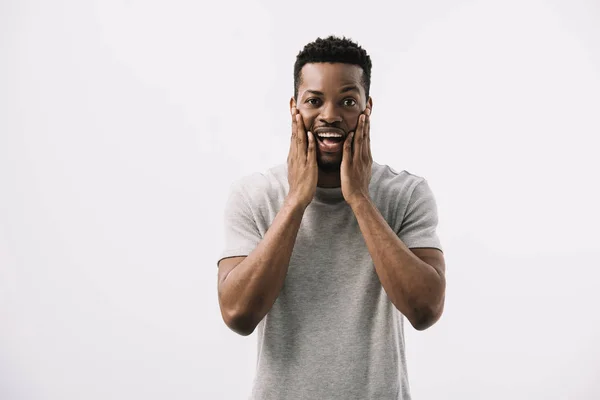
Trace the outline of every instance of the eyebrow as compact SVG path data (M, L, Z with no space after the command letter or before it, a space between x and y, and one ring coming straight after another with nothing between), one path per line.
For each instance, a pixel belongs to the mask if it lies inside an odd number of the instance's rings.
M355 91L360 93L358 86L354 85L347 85L340 90L340 93L344 93L348 92ZM309 93L320 96L323 96L324 94L323 92L316 90L312 90L308 89L303 93Z
M344 93L352 91L360 92L359 87L355 85L347 85L349 86L345 86L340 92L340 93Z

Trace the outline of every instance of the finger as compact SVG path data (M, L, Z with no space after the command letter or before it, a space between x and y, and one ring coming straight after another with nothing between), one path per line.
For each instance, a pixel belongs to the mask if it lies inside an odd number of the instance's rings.
M366 140L370 140L370 117L369 113L366 113L365 116L365 126L364 130L365 134L365 138Z
M365 161L368 162L373 159L372 158L370 142L371 144L370 130L370 116L366 115L365 119L365 123L364 132L365 130L364 151Z
M295 157L297 153L297 142L296 138L297 134L297 124L296 111L292 112L292 131L290 141L290 145L289 156L291 157Z
M358 161L362 159L363 153L364 135L365 115L361 114L359 118L359 122L356 131L356 137L354 147L353 161Z
M371 140L370 131L370 123L371 109L367 107L364 112L365 116L365 139L368 143L370 147L370 138Z
M343 148L342 164L349 163L353 162L352 161L352 144L354 136L354 132L350 132L350 133L345 140Z
M295 107L292 107L291 115L292 125L292 137L294 137L296 132L296 127L297 123L296 116L297 113Z
M295 117L296 121L296 141L297 147L296 149L297 155L303 159L306 159L307 145L307 140L306 133L302 117L300 113L297 113Z
M312 132L308 131L307 133L308 139L307 160L308 165L312 165L316 164L316 145L314 136Z

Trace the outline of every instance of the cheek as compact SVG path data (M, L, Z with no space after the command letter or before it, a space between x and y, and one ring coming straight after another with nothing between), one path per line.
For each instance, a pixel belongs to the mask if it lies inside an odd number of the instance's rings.
M312 127L313 124L316 117L317 113L313 112L308 112L304 110L299 110L300 113L302 117L304 124L307 129L311 127Z
M348 112L344 117L344 119L347 125L351 130L355 130L358 126L359 116L360 118L361 112L359 111L351 111L353 112Z

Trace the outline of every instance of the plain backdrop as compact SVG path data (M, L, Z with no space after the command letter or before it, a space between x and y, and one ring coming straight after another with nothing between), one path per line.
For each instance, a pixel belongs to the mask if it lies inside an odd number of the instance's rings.
M423 333L406 326L408 367L413 399L595 400L600 398L599 190L600 80L600 4L596 1L346 1L298 2L264 1L207 2L186 0L150 1L0 0L0 400L247 399L253 381L257 336L241 337L229 330L221 319L217 299L217 257L223 246L222 209L232 181L286 161L290 132L289 101L293 88L293 64L297 53L310 41L333 33L356 40L372 55L372 149L374 160L427 178L437 198L440 218L439 233L446 252L448 289L443 319Z

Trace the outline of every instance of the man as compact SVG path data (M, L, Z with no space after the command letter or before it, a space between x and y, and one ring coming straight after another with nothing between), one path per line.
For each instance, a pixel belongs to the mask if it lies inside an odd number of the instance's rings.
M404 348L403 315L418 330L427 329L439 319L443 311L445 292L445 264L436 230L438 220L435 199L425 179L404 171L399 174L389 167L373 162L370 149L370 119L373 103L370 95L371 61L365 50L349 39L331 36L306 45L297 57L294 72L294 96L290 101L292 124L291 142L287 162L260 174L250 175L234 183L226 208L225 218L226 246L218 263L218 293L221 312L226 325L241 335L250 335L257 327L258 345L257 367L252 399L345 399L410 399Z

